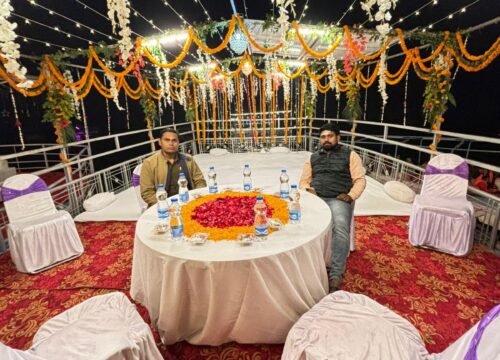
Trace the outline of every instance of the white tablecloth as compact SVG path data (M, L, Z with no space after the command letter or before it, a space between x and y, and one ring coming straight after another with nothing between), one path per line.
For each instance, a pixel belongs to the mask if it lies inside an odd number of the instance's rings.
M131 293L133 299L142 303L148 308L153 324L157 327L165 343L170 344L184 340L193 344L216 345L232 341L243 343L284 343L289 330L298 318L327 294L328 282L324 261L330 257L331 215L329 208L322 200L308 193L303 193L301 202L303 210L303 224L285 226L283 230L271 234L267 241L244 247L233 241L209 242L202 246L194 246L184 242L173 242L164 236L152 234L156 218L155 207L151 208L142 215L137 224L133 259Z

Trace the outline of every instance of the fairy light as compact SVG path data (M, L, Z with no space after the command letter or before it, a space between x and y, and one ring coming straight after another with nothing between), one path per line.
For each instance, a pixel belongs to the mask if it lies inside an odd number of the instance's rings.
M22 150L25 150L25 144L22 129L21 127L22 125L19 119L16 103L12 88L13 87L9 87L10 91L11 98L15 116L16 123L15 124L18 129L19 139L22 146Z
M21 15L14 12L12 12L12 15L23 19L28 20L30 24L32 23L49 29L53 31L60 32L61 32L60 28L57 26L53 27L35 20L31 19L29 19ZM88 43L92 43L90 40L80 36L74 34L66 33L66 36L69 38L73 37L73 36L78 39L84 41ZM50 45L45 45L48 46Z
M105 97L106 107L107 117L108 135L111 135L111 119L109 106L109 102L108 97ZM107 89L107 80L105 75L103 79L104 81L104 85Z
M450 20L454 18L454 15L458 14L462 14L466 12L467 9L475 4L481 0L476 0L466 5L444 17L428 25L429 26L426 27L431 29L435 25L447 19Z
M307 15L305 13L308 8L308 6L309 0L307 0L305 4L301 14L299 18L299 19L298 23L299 22L302 20L303 16Z
M403 125L406 126L407 114L407 101L408 87L409 71L407 71L405 77L405 85L404 100L403 107L404 105L403 112Z
M148 23L155 29L162 33L164 33L164 31L154 24L153 20L152 19L148 19L138 11L135 9L130 5L130 9L134 11L134 15L137 16L138 16L144 20Z
M81 23L71 18L49 8L40 4L36 3L33 0L32 4L47 11L50 15L55 15L60 17L75 24L76 27L79 28L83 27L89 31L89 33L92 29L94 32L104 36L108 37L108 34L105 33L91 27L87 25Z
M164 5L170 8L181 20L184 24L189 24L187 25L193 26L188 22L187 22L181 14L174 8L173 7L169 2L165 0L164 3Z
M357 0L353 0L349 7L346 10L337 22L336 23L338 27L345 16L346 16L348 12L352 11ZM363 26L366 22L366 20L364 24L363 22Z
M130 119L129 110L128 101L128 97L125 93L125 99L126 115L126 119L127 129L130 129Z
M46 46L47 43L51 45L52 46L60 48L64 51L67 49L76 50L75 48L65 46L53 43L40 40L27 36L20 34L18 34L18 36L23 38L23 42L27 42L31 41L42 44Z
M364 108L364 115L363 120L366 120L367 108L368 91L368 87L366 87L365 90ZM367 78L370 78L370 67L368 64L368 74Z

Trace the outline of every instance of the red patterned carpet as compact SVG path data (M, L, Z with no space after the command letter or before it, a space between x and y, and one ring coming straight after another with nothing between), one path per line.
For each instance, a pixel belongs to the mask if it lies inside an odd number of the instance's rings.
M343 288L348 291L365 294L396 311L414 324L420 331L429 351L438 352L442 350L480 319L482 315L500 301L500 258L475 245L472 254L465 258L458 258L435 252L411 247L407 241L407 218L389 217L356 217L357 251L351 254ZM86 223L77 225L86 249L85 253L79 258L38 275L27 275L16 272L8 253L0 256L0 341L15 348L28 348L34 335L43 322L68 308L92 296L116 290L129 293L133 238L135 223L110 222L106 223ZM161 349L167 359L280 359L283 345L243 345L232 343L217 347L194 346L184 342ZM147 311L141 306L137 307L145 320L149 321Z

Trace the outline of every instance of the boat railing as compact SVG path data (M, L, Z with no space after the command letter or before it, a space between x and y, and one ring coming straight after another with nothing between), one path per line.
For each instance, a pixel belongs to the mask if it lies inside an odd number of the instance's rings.
M318 148L318 129L324 122L335 121L341 125L342 142L358 151L362 157L369 175L383 183L389 180L402 181L418 192L423 178L423 167L420 161L425 162L436 154L426 147L438 133L443 135L442 142L449 141L447 148L454 152L465 147L466 151L462 155L471 165L499 172L500 168L496 165L466 157L476 155L475 150L498 152L499 139L463 134L409 127L399 125L358 121L356 134L350 132L351 122L343 119L329 119L317 118L305 121L302 127L296 126L287 128L283 115L279 114L272 129L272 138L269 127L264 134L262 127L255 127L252 117L247 117L240 132L238 119L219 120L213 140L213 124L208 123L203 136L194 123L187 122L175 124L181 139L181 151L192 154L207 153L212 147L225 148L231 152L244 152L267 151L276 146L288 147L291 151L313 151ZM148 129L110 135L68 144L68 149L75 147L88 149L83 153L73 152L68 163L48 163L49 167L33 172L37 175L55 171L64 171L64 180L51 185L50 190L58 207L66 209L74 216L82 211L83 200L98 192L109 191L119 192L129 187L132 168L152 152L150 140L146 136ZM476 240L492 248L497 245L500 214L500 198L474 188L470 187L468 195L477 210L478 228ZM44 153L59 152L64 148L58 144L0 156L11 164L20 163L35 155L43 157ZM4 236L7 219L3 206L0 205L0 231ZM398 158L405 157L405 151L418 155L417 164ZM105 151L91 153L95 145L100 142L110 145ZM99 161L110 164L100 169L95 165ZM389 133L398 131L418 133L405 135ZM161 126L152 130L155 137L164 126ZM369 132L370 127L379 130ZM126 154L126 159L118 160Z

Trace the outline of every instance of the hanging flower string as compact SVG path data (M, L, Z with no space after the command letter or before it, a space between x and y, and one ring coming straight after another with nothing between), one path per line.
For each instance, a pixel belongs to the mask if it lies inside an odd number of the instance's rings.
M129 26L130 22L129 18L130 14L130 4L128 0L107 0L108 13L108 17L111 21L114 34L118 33L121 37L118 43L120 51L120 58L124 66L126 66L129 59L128 53L134 46L131 37L132 32Z
M21 149L25 151L25 144L22 129L22 124L19 119L16 103L12 88L10 88L10 93L13 107L15 116L15 121L16 119L15 125L18 130L20 143L21 143Z
M32 87L34 81L27 80L26 75L27 71L26 68L19 63L19 59L21 55L19 50L20 45L15 42L16 35L14 31L18 24L9 22L8 19L11 15L13 8L10 3L10 0L0 0L0 52L2 56L6 61L4 65L7 72L15 77L17 82L16 86L23 89Z

